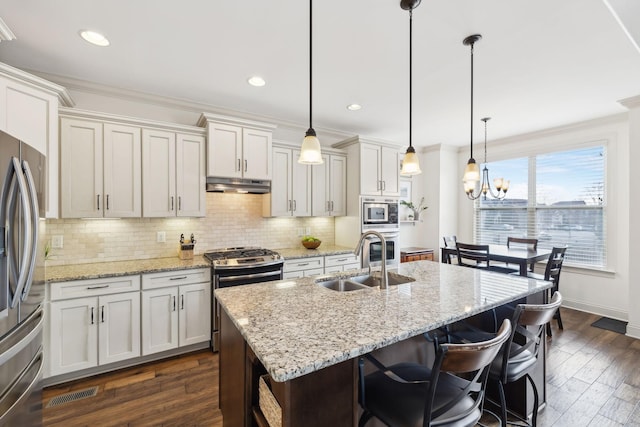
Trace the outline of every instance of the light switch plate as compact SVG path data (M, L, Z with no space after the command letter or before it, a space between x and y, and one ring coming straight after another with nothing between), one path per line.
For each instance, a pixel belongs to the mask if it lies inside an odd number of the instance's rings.
M166 241L166 232L162 231L158 231L156 241L159 243L165 243Z
M53 235L51 239L51 247L55 249L62 249L63 247L63 235Z

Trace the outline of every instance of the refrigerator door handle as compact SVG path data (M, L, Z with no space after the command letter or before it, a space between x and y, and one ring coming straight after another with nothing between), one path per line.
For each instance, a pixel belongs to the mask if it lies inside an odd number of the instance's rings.
M30 222L31 212L29 208L29 201L27 197L27 185L19 162L17 158L13 157L11 161L4 185L0 214L0 223L7 225L7 220L13 221L16 209L16 196L19 196L22 205L25 222L25 230L24 241L30 243L32 240L32 230ZM9 306L14 309L19 299L27 279L28 274L27 263L29 260L29 244L24 244L22 257L19 268L15 255L11 249L14 243L13 234L13 228L12 223L8 228L6 245L7 261L11 263L13 276L16 282L16 289L10 297ZM11 197L6 199L7 190L11 193ZM11 182L14 182L14 188L11 190Z
M16 380L13 385L20 384L23 379L32 371L35 366L38 366L37 371L31 382L21 395L12 403L10 402L4 402L0 401L3 407L8 404L12 404L0 417L0 425L4 425L11 415L15 408L21 407L27 399L31 396L32 392L38 388L42 377L43 365L43 358L42 349L40 349L25 369ZM13 393L6 393L3 400L13 398L15 398Z
M36 336L42 332L44 320L44 314L41 306L40 306L20 324L21 326L15 329L0 342L0 365L4 364L27 347L33 340ZM25 329L31 328L26 335L25 330ZM38 322L34 325L32 324Z
M31 289L36 262L38 241L39 213L39 209L36 190L34 180L28 162L25 160L22 165L29 191L30 201L29 205L31 209L31 234L32 238L30 244L30 258L27 267L28 271L26 280L20 300L25 301Z

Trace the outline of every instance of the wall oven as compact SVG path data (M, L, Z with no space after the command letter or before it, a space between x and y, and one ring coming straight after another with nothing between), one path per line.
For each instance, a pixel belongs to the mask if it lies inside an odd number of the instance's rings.
M277 280L281 280L283 276L283 259L277 252L266 249L251 247L241 247L212 250L204 253L204 257L210 261L212 266L212 310L212 345L213 351L219 351L220 308L215 298L215 289Z
M362 268L373 267L378 267L382 265L382 255L383 251L382 247L382 243L378 237L371 235L365 238L361 260ZM400 254L399 233L390 233L381 233L385 239L386 243L386 262L387 268L397 268L399 265Z

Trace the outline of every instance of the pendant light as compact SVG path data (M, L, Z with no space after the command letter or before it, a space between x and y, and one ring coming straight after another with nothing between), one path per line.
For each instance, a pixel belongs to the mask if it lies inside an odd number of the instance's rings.
M298 162L302 164L322 164L323 162L320 143L312 126L312 0L309 0L309 128L306 132L304 139L302 143L301 150Z
M406 151L402 164L401 175L415 175L423 173L420 168L418 157L412 145L412 15L413 9L417 7L420 4L421 0L401 0L400 5L402 9L409 10L409 82L409 146Z
M480 170L473 156L473 58L474 44L483 37L479 34L467 36L463 41L463 45L471 46L471 120L470 143L470 157L466 166L463 177L464 189L467 195L471 194L480 180Z
M493 198L501 200L505 198L510 184L510 180L504 180L502 177L494 179L493 182L497 192L494 192L491 186L487 164L487 151L486 147L487 141L487 122L491 117L486 117L481 119L484 123L484 167L482 171L482 179L480 187L480 192L476 195L472 194L475 189L471 189L471 192L467 192L468 197L472 199L477 199L482 194L484 200L485 200L488 192Z

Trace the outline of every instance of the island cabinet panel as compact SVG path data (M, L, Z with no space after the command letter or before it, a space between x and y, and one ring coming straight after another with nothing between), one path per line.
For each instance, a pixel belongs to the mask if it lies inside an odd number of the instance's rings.
M285 382L277 382L269 380L271 391L282 411L282 427L313 426L351 427L355 425L358 412L357 395L357 359L352 359ZM220 408L223 415L225 427L268 426L259 406L259 378L267 373L264 368L224 310L221 314L220 385Z

